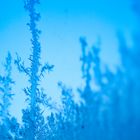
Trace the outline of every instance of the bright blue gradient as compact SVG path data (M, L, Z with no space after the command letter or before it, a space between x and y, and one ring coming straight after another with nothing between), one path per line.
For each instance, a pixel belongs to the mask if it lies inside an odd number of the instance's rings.
M118 50L118 41L116 35L117 30L124 32L126 36L128 44L131 43L131 39L130 34L135 28L135 17L131 9L131 1L127 0L97 0L99 1L91 0L41 0L41 4L38 10L41 14L42 17L39 26L42 31L41 39L42 47L42 54L43 62L48 62L55 65L54 71L48 75L45 76L47 80L42 83L47 92L57 100L59 92L57 86L57 81L63 81L66 85L71 86L75 88L78 86L82 85L81 78L80 63L79 59L81 54L79 39L80 36L85 36L88 41L90 46L97 42L98 38L102 39L101 40L101 57L104 64L108 64L113 69L118 65L120 65L119 56L117 52ZM24 9L22 0L0 0L0 60L4 62L4 58L8 50L13 53L12 54L14 58L16 51L21 56L28 66L28 61L26 61L30 53L30 33L26 24L28 21L28 15ZM15 66L13 76L17 82L18 88L13 90L18 93L14 100L14 106L12 109L13 113L20 117L19 108L22 108L24 104L23 99L20 97L24 98L21 89L27 84L25 77L17 73Z

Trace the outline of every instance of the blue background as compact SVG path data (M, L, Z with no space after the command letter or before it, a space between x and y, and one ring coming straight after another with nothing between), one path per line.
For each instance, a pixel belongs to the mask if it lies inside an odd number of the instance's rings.
M79 39L80 36L85 36L87 39L90 46L97 42L100 37L101 41L101 52L102 64L108 64L113 71L117 65L120 65L120 60L118 50L118 40L116 35L117 31L123 32L127 40L128 45L132 45L131 39L131 35L132 31L136 29L136 20L131 7L131 1L127 0L60 0L41 0L41 5L38 6L38 10L41 14L41 20L39 24L39 28L43 31L42 32L40 40L42 45L42 62L48 62L55 65L54 71L47 75L46 74L46 79L42 83L43 88L45 88L48 94L54 98L52 99L59 101L59 91L57 85L57 81L63 81L65 84L74 88L76 93L76 87L80 86L83 84L81 80L80 63L79 59L81 54ZM29 65L28 61L28 57L31 52L30 46L30 38L31 36L27 26L26 25L29 19L28 14L24 9L23 2L22 0L0 0L0 62L4 62L4 57L6 57L8 49L12 54L14 58L16 52L20 55L25 62L26 65ZM21 109L25 105L24 100L24 95L22 90L27 84L27 80L24 75L19 74L15 67L13 67L14 70L13 77L19 86L13 87L14 91L19 94L14 97L13 104L11 108L12 113L20 119L21 115ZM2 64L0 67L0 71L3 71Z

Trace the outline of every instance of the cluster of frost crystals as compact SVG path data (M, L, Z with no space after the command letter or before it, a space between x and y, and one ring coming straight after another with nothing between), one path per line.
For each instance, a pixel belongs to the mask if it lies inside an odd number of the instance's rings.
M18 123L16 118L10 115L9 108L12 102L11 102L14 95L12 91L12 86L16 86L16 84L12 78L12 58L10 53L8 53L4 67L4 74L0 74L0 140L133 140L139 140L140 136L139 132L140 128L140 81L139 83L140 75L140 32L139 28L133 36L133 46L128 47L125 38L122 33L118 33L119 50L121 58L121 65L117 67L115 72L112 72L107 65L102 70L102 63L100 57L100 42L90 47L84 37L80 37L81 49L81 68L83 85L76 90L80 97L79 103L75 102L73 95L74 95L73 90L61 82L57 83L61 91L61 107L57 107L53 105L44 90L41 86L41 81L47 71L51 71L54 66L47 63L42 66L41 59L41 45L39 39L41 31L37 28L37 24L40 18L40 14L36 12L36 5L41 3L39 0L24 0L24 7L29 14L30 20L28 24L32 37L31 38L31 54L29 57L30 64L27 68L18 54L14 62L20 72L23 72L28 78L28 86L23 89L26 97L27 108L22 110L22 124ZM135 0L133 7L139 18L140 12L139 8L140 6L139 0ZM45 116L43 108L51 110L51 115Z
M71 90L66 90L65 86L61 83L58 84L62 89L62 104L64 105L64 109L62 113L56 115L55 128L55 136L58 136L68 140L72 139L77 140L84 140L89 139L94 140L125 140L123 139L132 140L132 139L139 140L140 138L139 130L140 128L140 91L140 85L139 81L140 75L140 64L139 60L140 52L140 31L133 35L133 39L134 44L130 47L126 45L126 41L122 34L118 34L119 47L121 59L122 64L116 68L115 72L111 71L108 66L105 66L103 70L101 69L101 65L99 44L89 47L85 38L80 38L82 53L81 59L82 63L82 67L81 68L84 81L84 86L77 89L81 97L82 101L80 105L76 105L76 103L72 101Z

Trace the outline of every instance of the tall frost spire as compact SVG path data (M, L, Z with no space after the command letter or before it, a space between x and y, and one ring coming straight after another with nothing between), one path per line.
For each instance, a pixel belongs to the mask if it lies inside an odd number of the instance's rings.
M48 71L52 70L53 66L54 65L50 65L47 63L44 65L41 64L41 45L39 39L41 31L37 28L37 24L40 18L40 14L36 12L36 5L40 3L40 1L38 0L25 0L24 2L24 6L25 10L29 13L30 22L26 24L29 26L29 29L32 36L31 39L31 52L32 50L30 57L29 56L30 65L29 67L25 67L24 62L22 62L20 57L17 54L17 59L15 60L15 64L16 64L20 72L24 72L28 77L29 85L28 87L24 89L24 91L27 97L26 101L28 101L28 105L27 109L23 110L23 114L24 130L25 131L23 136L25 140L26 139L34 140L39 138L44 139L45 135L45 121L43 116L43 112L41 108L41 105L44 105L48 107L52 106L48 104L48 100L47 96L44 92L44 91L40 86L40 82L42 77L44 77L44 73L47 71Z

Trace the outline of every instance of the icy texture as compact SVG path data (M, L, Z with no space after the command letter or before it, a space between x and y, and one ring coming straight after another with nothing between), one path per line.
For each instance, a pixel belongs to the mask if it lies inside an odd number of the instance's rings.
M14 62L20 73L24 73L28 78L29 85L23 89L26 97L27 108L22 110L22 124L18 123L15 117L10 115L9 108L11 105L12 98L14 95L12 91L12 86L17 86L11 76L12 72L12 58L9 52L4 65L5 70L5 74L0 76L0 140L133 140L140 140L140 97L140 63L139 59L140 55L140 33L139 28L133 36L133 46L129 48L126 44L126 40L122 33L118 33L119 50L122 62L121 66L116 68L116 72L111 71L108 66L105 66L103 71L101 67L102 60L100 60L100 41L99 41L90 47L84 37L80 37L81 51L81 63L82 81L84 81L84 86L77 88L77 92L80 96L80 104L76 103L73 97L73 92L72 88L68 88L62 81L58 83L61 93L61 101L62 107L59 108L55 106L50 101L47 94L40 85L42 78L45 78L45 73L51 71L54 66L47 63L42 66L41 59L41 47L39 39L41 31L37 27L37 23L40 18L40 14L36 12L35 6L41 2L38 0L24 0L24 6L29 15L30 19L28 25L32 36L31 39L31 54L29 58L30 65L27 68L18 54ZM135 0L133 8L139 19L140 12L139 8L140 6L139 1ZM51 115L45 116L43 108L52 110Z

